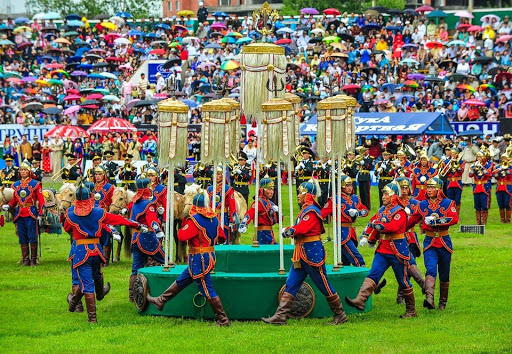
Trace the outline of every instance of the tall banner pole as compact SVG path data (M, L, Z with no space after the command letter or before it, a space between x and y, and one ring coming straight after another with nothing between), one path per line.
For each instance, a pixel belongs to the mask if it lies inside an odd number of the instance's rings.
M285 274L284 263L284 249L282 232L281 231L283 227L283 223L282 219L283 213L282 202L278 202L279 213L278 217L279 231L279 247L280 263L279 274L281 275ZM278 183L278 200L281 201L282 192L282 188L281 183L279 183L279 178L277 179ZM280 176L281 174L281 162L279 159L277 162L277 175Z
M336 173L332 173L332 207L333 213L332 211L333 234L333 258L334 256L333 263L333 271L339 271L338 262L338 246L339 242L338 237L337 218L337 209L336 190L335 185L336 187L336 176L335 178ZM331 156L331 160L335 162L335 156L334 151ZM338 166L337 174L341 173L340 166Z
M342 256L342 250L341 241L342 237L341 232L341 203L342 202L338 203L338 211L337 209L338 216L337 218L338 224L336 228L338 231L338 265L340 268L343 267ZM338 159L339 172L337 175L337 195L340 196L340 202L341 200L341 176L342 178L341 172L342 160L340 156Z
M226 178L226 165L224 162L222 165L222 173L223 173L222 177L221 202L221 218L222 222L224 221L225 213L225 200L226 192L225 194ZM229 236L230 235L226 235L226 244L230 244Z
M260 130L260 123L257 126L257 137L258 135L257 151L255 160L256 164L255 181L256 181L255 186L256 190L255 195L255 203L256 211L254 217L254 221L255 233L253 237L252 247L259 247L259 243L257 238L258 222L258 212L257 212L259 204L259 192L260 184L259 179L260 169L260 165L259 161L261 157Z
M289 199L289 216L290 218L289 223L290 227L294 225L295 224L294 220L293 203L294 205L293 194L293 187L292 170L293 162L290 160L288 162L288 179ZM294 243L294 239L290 238L292 246Z

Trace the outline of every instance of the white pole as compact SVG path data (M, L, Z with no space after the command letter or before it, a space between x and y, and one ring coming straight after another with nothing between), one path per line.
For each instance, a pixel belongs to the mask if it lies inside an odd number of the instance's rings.
M336 179L334 171L332 173L332 213L333 235L333 260L334 262L333 271L338 271L338 241L337 232L338 234L337 223L337 214L336 191ZM335 156L333 151L331 158L331 162L332 160L334 166ZM338 166L338 173L340 173L340 166Z
M224 220L225 212L225 195L226 175L226 166L224 162L222 165L222 167L223 171L221 188L221 220ZM226 235L226 244L229 244L229 235Z
M174 218L174 194L173 196L174 188L174 165L172 160L169 165L168 178L167 182L166 203L166 211L165 244L164 250L165 256L165 262L163 270L168 272L170 267L174 267L173 256L173 248L174 236L173 238L174 224L173 220Z
M260 128L260 124L258 124L257 127L258 144L257 145L257 153L256 157L254 161L256 162L256 170L255 177L256 181L255 188L256 186L255 197L255 205L257 209L258 208L259 202L259 189L260 185L259 181L260 165L260 159L261 147L259 139L260 135L259 136ZM253 241L252 246L255 247L259 247L259 244L257 236L258 224L258 213L256 208L256 210L254 220L255 234L253 237Z
M213 171L214 169L212 176L212 198L211 203L213 212L214 211L216 211L216 189L217 185L216 181L217 169L217 165L215 161L213 163ZM224 228L223 220L220 220L220 224L222 225L222 228Z
M282 188L281 184L277 178L275 183L278 183L278 201L279 201L278 205L279 213L278 217L279 233L279 249L280 263L279 274L285 274L284 263L284 248L283 244L284 240L281 232L283 225L282 219L283 211L281 199L282 193ZM277 173L279 177L281 173L280 159L277 162Z
M290 227L294 226L295 222L294 217L293 207L294 203L293 196L293 187L292 170L293 164L291 160L291 158L288 162L288 176L289 196L289 208L290 218L289 223ZM291 243L293 246L294 242L294 239L290 238Z
M342 256L341 237L342 239L341 230L341 179L342 175L340 174L341 170L340 170L337 176L338 179L336 187L337 187L337 195L340 196L340 203L338 203L337 220L338 224L336 228L339 232L337 233L338 237L338 265L343 268ZM339 158L339 165L341 169L341 158Z

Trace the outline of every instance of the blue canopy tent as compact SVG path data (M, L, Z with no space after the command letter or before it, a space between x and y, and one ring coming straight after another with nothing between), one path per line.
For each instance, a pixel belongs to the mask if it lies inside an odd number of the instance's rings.
M355 113L354 117L356 128L356 135L420 135L424 134L431 135L454 135L455 132L447 119L440 113L428 113L420 112L418 113ZM301 124L300 131L300 135L316 135L317 131L317 117L313 116L308 122Z
M354 117L356 128L356 135L420 135L424 134L431 135L454 135L455 132L447 119L441 113L435 112L431 113L420 112L418 113L355 113Z

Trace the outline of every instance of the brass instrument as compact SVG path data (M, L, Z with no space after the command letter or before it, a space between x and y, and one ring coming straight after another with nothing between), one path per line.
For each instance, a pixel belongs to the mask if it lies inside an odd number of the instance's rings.
M478 176L482 176L483 174L483 167L479 160L477 162L471 165L471 167L475 173L477 173Z
M132 172L134 168L132 164L131 163L127 163L123 165L123 169L128 172Z
M352 169L354 162L355 159L343 159L344 163L341 165L343 165L343 169L348 168L348 169Z
M230 157L230 161L228 166L230 170L231 175L234 175L235 173L234 171L238 169L240 169L240 165L238 163L238 159L233 155L235 154L231 154Z
M79 159L76 159L74 163L72 164L67 163L64 167L51 177L51 181L55 181L62 176L63 173L65 172L69 173L72 168L77 165L80 161Z
M512 144L509 144L509 145L506 149L505 153L507 154L509 159L512 159Z
M201 162L199 162L195 165L195 169L196 173L198 171L203 171L206 167L205 163Z

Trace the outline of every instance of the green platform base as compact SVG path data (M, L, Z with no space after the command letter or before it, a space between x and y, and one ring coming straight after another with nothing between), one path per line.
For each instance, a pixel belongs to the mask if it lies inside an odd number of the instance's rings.
M220 296L225 309L230 319L247 320L257 320L263 317L273 315L278 305L278 294L281 288L285 284L293 250L293 246L285 245L285 264L286 274L278 275L279 265L278 246L261 246L256 248L246 245L216 246L217 263L212 278L216 292ZM150 303L141 314L146 315L159 315L177 317L214 319L214 315L209 305L199 293L196 285L192 284L167 303L162 311L159 311ZM355 297L369 270L368 268L346 267L341 268L337 271L333 271L332 266L327 266L328 279L343 300L345 296ZM186 265L178 265L168 271L163 271L163 267L150 267L139 270L139 274L143 274L147 278L150 296L158 296L171 285L186 268ZM331 317L332 313L323 295L314 285L308 277L306 282L310 284L314 290L315 296L315 305L308 317L312 318ZM359 312L342 301L347 313ZM371 296L366 305L365 312L371 310L372 302Z

